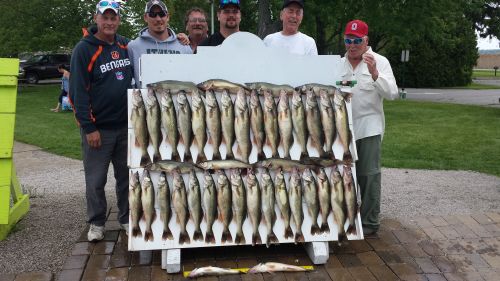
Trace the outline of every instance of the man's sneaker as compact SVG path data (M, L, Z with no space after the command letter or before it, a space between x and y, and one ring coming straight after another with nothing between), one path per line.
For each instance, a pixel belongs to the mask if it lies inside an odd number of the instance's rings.
M89 228L88 235L88 241L92 242L93 241L99 241L103 239L104 237L104 233L105 231L104 226L99 226L92 224L91 223Z
M121 229L123 229L128 237L129 233L129 225L128 223L126 224L120 224Z

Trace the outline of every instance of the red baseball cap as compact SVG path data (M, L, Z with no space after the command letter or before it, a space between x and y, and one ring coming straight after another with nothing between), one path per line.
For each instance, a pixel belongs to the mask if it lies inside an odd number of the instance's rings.
M349 22L348 22L345 29L344 35L353 35L359 37L363 37L368 35L368 25L364 22L360 20L354 20Z

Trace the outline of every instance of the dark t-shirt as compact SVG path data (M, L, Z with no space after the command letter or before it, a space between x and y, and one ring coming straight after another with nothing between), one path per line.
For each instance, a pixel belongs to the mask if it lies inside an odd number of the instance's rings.
M200 46L217 46L222 44L225 39L222 34L218 31L211 35L204 40L198 45Z

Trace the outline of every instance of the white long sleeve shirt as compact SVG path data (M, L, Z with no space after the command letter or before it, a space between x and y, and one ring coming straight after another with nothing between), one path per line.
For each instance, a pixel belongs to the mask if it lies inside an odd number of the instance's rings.
M349 81L356 80L357 84L352 89L352 115L355 140L377 135L383 135L385 127L385 120L383 108L383 98L393 100L398 97L398 88L389 61L384 56L374 53L370 46L367 52L373 55L376 61L376 67L379 73L377 80L373 80L366 64L362 60L354 70L346 57L342 58L344 66L344 71L341 79Z

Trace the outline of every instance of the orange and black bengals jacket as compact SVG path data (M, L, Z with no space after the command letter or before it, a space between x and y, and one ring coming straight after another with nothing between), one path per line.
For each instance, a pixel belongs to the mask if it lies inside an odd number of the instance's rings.
M113 44L109 44L98 39L94 35L97 31L96 27L90 27L88 36L82 38L73 50L70 68L70 97L74 107L76 117L81 127L86 134L103 129L114 129L127 128L127 89L131 87L131 82L133 75L133 69L126 50L129 40L117 34Z

